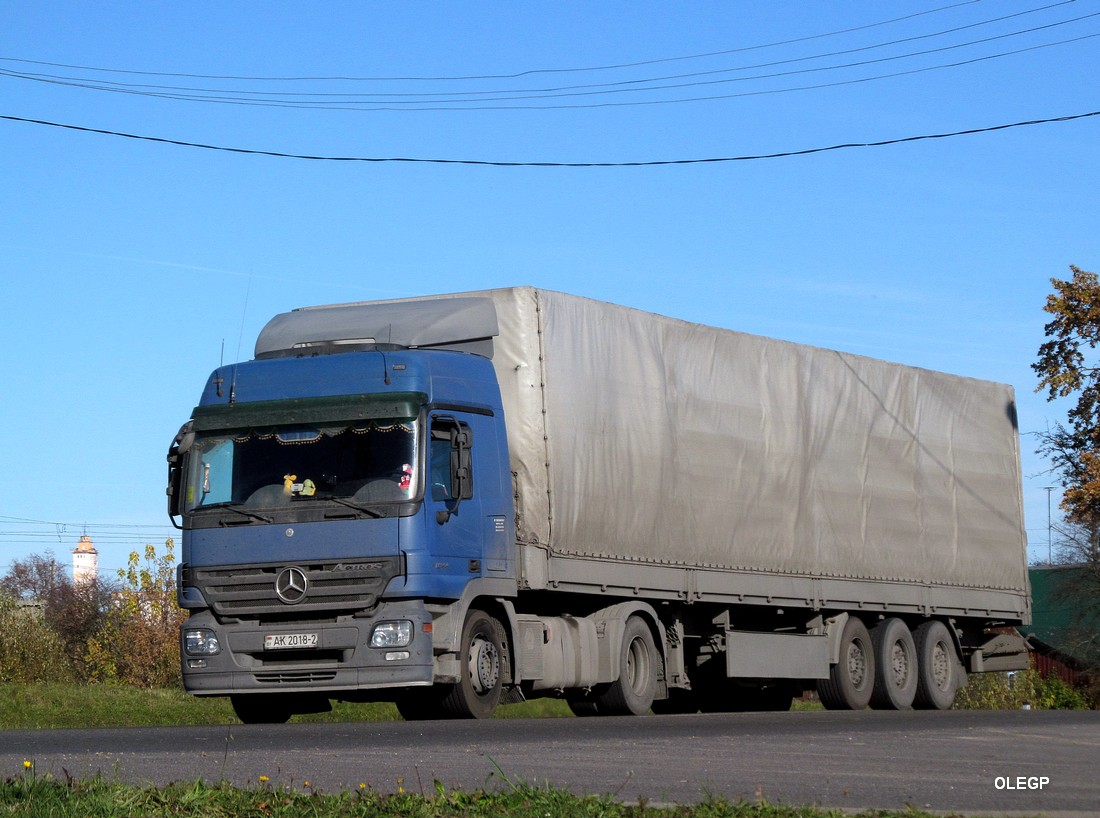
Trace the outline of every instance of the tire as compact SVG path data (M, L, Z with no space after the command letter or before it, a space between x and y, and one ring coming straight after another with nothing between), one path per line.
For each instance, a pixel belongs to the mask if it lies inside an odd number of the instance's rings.
M599 715L643 715L648 712L654 701L657 685L657 676L660 659L650 629L641 618L634 616L627 620L624 631L620 657L620 675L597 700Z
M274 694L242 694L230 696L232 707L238 719L245 724L285 724L293 714L289 699L285 696Z
M914 633L914 638L917 661L917 685L914 706L919 709L948 710L953 705L956 693L961 683L959 662L953 639L947 627L939 620L931 620L918 627Z
M498 621L485 612L474 609L469 611L462 632L459 657L460 677L458 682L449 686L441 702L442 716L452 718L490 718L499 704L503 689L506 661L503 650L504 637L502 627Z
M870 706L875 709L911 710L917 692L918 676L918 659L913 637L908 627L901 619L892 618L881 621L871 632L872 642L877 670Z
M831 669L828 679L819 680L817 686L819 698L827 710L862 710L870 703L876 674L874 652L870 634L862 622L854 616L849 616L841 634L839 660Z

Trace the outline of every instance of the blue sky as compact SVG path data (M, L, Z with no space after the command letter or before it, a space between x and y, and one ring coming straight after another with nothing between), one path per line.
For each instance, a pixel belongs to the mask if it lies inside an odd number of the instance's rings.
M218 361L249 358L258 331L273 314L312 304L528 284L584 295L696 321L1015 385L1020 411L1027 522L1033 559L1047 554L1047 476L1030 434L1062 418L1065 409L1035 395L1031 363L1042 340L1049 278L1069 276L1069 264L1100 271L1100 117L784 158L634 167L505 167L457 164L303 160L182 146L57 127L64 125L222 147L318 156L566 163L615 163L743 157L961 131L1100 111L1100 2L780 2L484 4L0 2L0 115L55 125L0 119L0 339L0 444L5 488L0 494L0 570L31 553L67 554L86 530L96 541L104 568L122 566L130 549L173 535L164 511L165 450Z

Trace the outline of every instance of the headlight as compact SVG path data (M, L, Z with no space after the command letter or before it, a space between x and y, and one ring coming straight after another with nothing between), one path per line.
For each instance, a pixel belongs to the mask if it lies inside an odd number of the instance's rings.
M184 647L186 654L196 656L207 656L216 654L220 652L220 646L217 636L213 631L205 629L194 629L184 631Z
M372 633L370 644L372 648L385 648L404 647L410 644L412 636L412 621L393 621L391 622L383 622L376 625Z

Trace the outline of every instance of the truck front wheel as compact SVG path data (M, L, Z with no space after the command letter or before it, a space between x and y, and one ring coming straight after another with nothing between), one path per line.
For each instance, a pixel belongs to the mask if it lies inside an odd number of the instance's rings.
M827 710L862 710L869 704L874 687L876 674L875 657L870 635L864 624L856 617L850 615L844 626L840 640L839 661L831 668L829 677L819 681L817 687L820 700Z
M650 629L641 618L635 616L628 619L625 626L620 658L620 675L598 699L597 709L600 715L643 715L648 712L654 700L657 686L657 672L660 661Z
M500 701L504 682L503 628L495 619L485 612L474 609L468 613L461 637L459 660L460 673L458 682L453 685L442 700L442 709L446 715L456 718L490 718Z

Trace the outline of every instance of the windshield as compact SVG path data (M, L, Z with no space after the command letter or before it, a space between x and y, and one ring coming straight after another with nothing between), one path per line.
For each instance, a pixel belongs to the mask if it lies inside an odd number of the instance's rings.
M361 505L409 501L417 492L416 422L414 418L392 418L307 426L280 426L230 433L212 432L199 435L191 451L185 493L187 512L228 503L251 509L281 509L297 502L328 499Z

